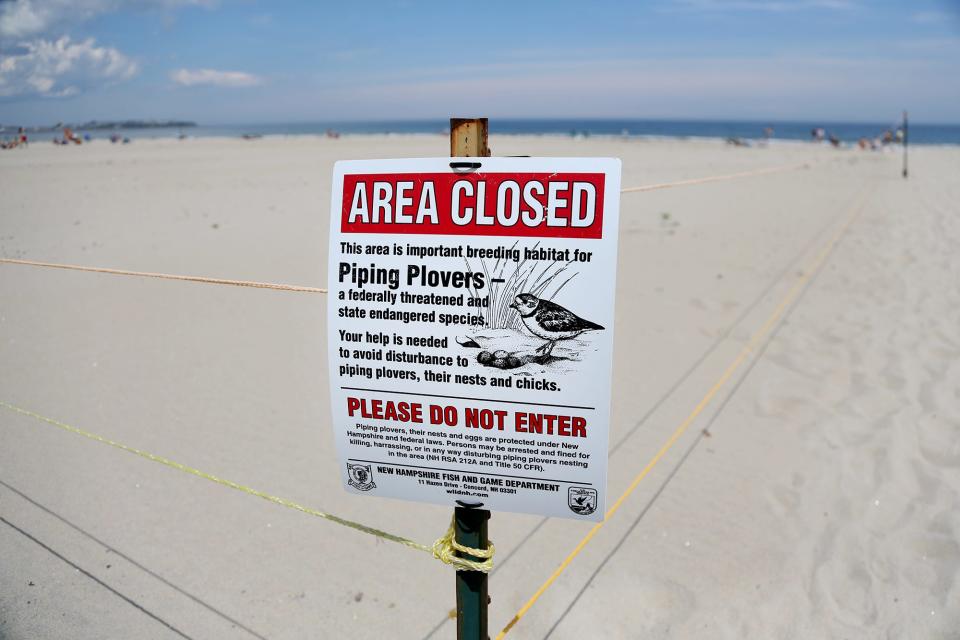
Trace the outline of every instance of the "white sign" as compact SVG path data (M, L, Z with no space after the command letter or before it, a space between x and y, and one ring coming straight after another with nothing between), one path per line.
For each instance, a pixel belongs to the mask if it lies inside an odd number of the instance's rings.
M457 502L489 509L602 521L605 505L620 180L620 160L599 158L441 158L338 162L334 168L329 252L328 339L333 425L344 485L349 492L456 506Z

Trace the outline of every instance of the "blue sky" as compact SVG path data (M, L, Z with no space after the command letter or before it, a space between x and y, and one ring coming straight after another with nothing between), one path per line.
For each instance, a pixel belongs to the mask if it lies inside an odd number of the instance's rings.
M905 2L870 0L665 0L627 3L593 2L339 2L335 3L231 0L0 0L0 123L39 124L90 119L185 118L205 124L339 120L444 118L457 114L495 117L574 117L890 121L906 106L916 121L960 123L960 1L920 0Z

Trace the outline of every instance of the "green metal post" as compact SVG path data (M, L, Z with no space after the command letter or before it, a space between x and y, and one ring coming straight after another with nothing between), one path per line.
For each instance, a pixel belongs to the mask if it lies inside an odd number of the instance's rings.
M456 571L457 635L458 640L488 640L488 577L486 573L475 571ZM488 523L490 511L475 508L455 507L455 539L459 544L479 549L486 549L488 545ZM484 560L458 552L459 556L478 561Z

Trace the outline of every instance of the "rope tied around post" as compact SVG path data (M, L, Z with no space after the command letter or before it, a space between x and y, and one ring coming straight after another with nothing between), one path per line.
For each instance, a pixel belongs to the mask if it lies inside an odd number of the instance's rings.
M431 553L436 558L460 571L476 571L487 573L492 570L494 549L492 542L486 550L464 546L454 541L454 525L452 520L446 533L429 547L404 537L288 500L218 476L85 430L10 403L0 399L0 407L37 420L86 438L115 448L176 470L306 514L320 518L378 538L394 542L415 550ZM457 556L457 551L484 560L476 561Z
M432 552L435 558L446 564L454 566L457 570L474 571L488 573L493 569L493 558L495 551L495 545L491 541L487 549L474 548L462 545L455 540L455 519L453 516L445 534L433 543ZM456 555L457 552L477 558L483 558L483 561L476 561Z

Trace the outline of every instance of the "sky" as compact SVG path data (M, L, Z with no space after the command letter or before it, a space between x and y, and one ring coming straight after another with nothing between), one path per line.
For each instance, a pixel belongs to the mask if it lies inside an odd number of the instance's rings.
M409 0L386 2L312 2L240 0L0 0L0 123L32 125L118 119L184 119L206 124L267 123L367 120L445 119L451 116L505 118L631 118L888 122L906 107L918 122L960 123L960 0L652 0L645 2L530 1L440 2Z

